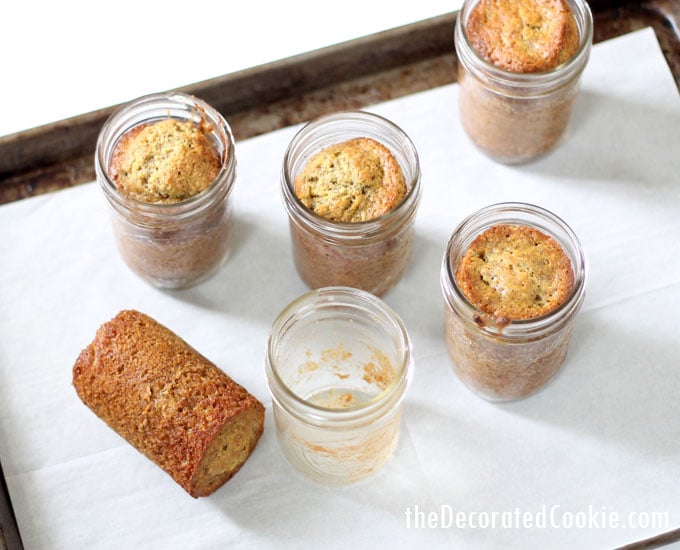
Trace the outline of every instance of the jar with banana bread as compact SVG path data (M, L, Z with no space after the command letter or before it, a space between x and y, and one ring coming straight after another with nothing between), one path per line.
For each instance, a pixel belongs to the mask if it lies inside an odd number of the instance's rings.
M415 147L405 132L387 119L371 113L357 111L331 114L308 123L292 139L285 154L281 182L283 201L288 214L295 265L303 281L312 289L329 286L348 286L365 290L379 296L391 289L401 278L408 265L415 231L414 220L420 200L420 167Z
M456 20L455 45L458 58L459 112L462 126L473 143L483 152L494 160L509 164L528 162L549 152L558 144L566 130L580 86L580 78L589 58L593 32L592 16L586 0L509 0L502 2L491 0L466 0Z
M208 278L220 269L230 250L232 216L229 197L235 180L236 160L231 129L220 113L201 99L182 93L172 92L144 96L125 105L110 117L100 131L95 154L95 167L97 180L110 207L114 233L121 256L131 270L156 287L174 289L192 286Z
M284 308L272 326L266 354L266 379L272 398L277 437L282 452L293 467L319 483L333 485L347 484L369 476L388 461L396 447L400 430L402 402L412 374L411 346L407 331L398 315L377 297L359 289L344 287L328 287L308 292Z
M584 254L578 238L564 221L549 211L534 205L522 203L502 203L481 209L461 222L450 238L442 263L440 281L445 303L445 342L455 371L464 384L481 396L492 401L505 401L525 398L539 390L553 378L565 360L576 314L580 309L585 293L586 267Z

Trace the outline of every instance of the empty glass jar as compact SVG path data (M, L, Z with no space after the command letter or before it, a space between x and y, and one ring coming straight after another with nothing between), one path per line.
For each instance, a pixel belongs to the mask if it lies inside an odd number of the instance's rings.
M277 438L283 454L294 467L312 479L325 484L344 484L364 478L380 468L391 456L397 444L400 428L402 401L411 377L412 365L409 337L402 322L396 314L378 298L362 290L345 287L328 287L309 292L288 305L274 322L269 338L266 360L266 379L272 396Z

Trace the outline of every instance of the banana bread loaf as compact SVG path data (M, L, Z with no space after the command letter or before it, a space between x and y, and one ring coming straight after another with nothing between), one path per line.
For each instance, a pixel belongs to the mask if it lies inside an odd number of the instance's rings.
M110 202L114 208L113 226L119 250L127 265L136 273L155 286L163 288L182 288L191 286L211 276L222 266L230 250L232 215L229 200L229 189L233 183L235 160L232 144L227 142L228 136L218 131L216 126L207 120L197 121L166 118L136 125L123 133L113 147L107 174L118 192L113 194L104 185L105 193L111 193Z
M98 416L120 435L164 470L193 497L207 496L231 478L244 463L256 445L263 431L264 407L258 400L170 330L143 313L128 309L101 326L91 344L81 352L73 368L73 384L81 400Z
M379 224L384 220L384 233L380 238L370 237L365 233L366 239L324 237L316 230L310 230L297 223L291 223L291 235L297 271L310 288L341 285L364 289L380 297L400 279L408 264L414 232L413 224L384 219L384 215L399 207L404 201L409 190L402 168L390 149L373 138L358 137L331 144L310 156L295 177L292 191L306 209L322 218L329 234L335 234L335 226L365 226L372 223ZM376 232L376 224L370 231Z
M580 76L587 61L590 47L590 12L584 0L466 0L464 11L469 16L458 18L456 29L456 47L460 59L458 73L460 118L465 131L478 148L495 160L510 164L524 163L542 156L554 148L565 133L579 88Z

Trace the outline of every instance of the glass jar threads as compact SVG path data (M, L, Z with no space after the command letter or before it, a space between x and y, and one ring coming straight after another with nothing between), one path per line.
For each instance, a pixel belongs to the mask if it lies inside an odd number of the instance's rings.
M95 167L97 180L111 209L114 233L122 257L130 269L154 286L171 289L189 287L211 276L221 267L229 252L232 220L229 196L235 179L236 165L233 137L229 125L219 112L200 99L178 92L146 95L125 105L111 116L101 129L96 146Z
M302 279L311 288L340 285L359 288L380 296L394 286L406 270L414 236L414 219L420 200L420 166L415 146L403 131L385 118L367 112L342 112L322 117L304 126L292 139L285 154L281 179L283 200L288 214L295 264ZM320 169L334 172L328 179L346 179L357 189L348 190L345 196L331 197L327 212L339 206L356 211L370 202L362 193L369 193L368 186L354 178L355 172L367 177L374 188L387 189L398 176L403 179L403 196L385 194L383 203L388 202L392 208L376 217L367 216L360 221L340 221L319 215L303 203L297 192L296 180L315 156L327 152L331 158ZM356 150L358 141L377 151ZM310 180L319 179L319 175L311 175ZM331 154L329 148L340 148Z
M540 207L523 203L499 203L482 209L465 219L452 234L443 259L440 281L445 303L445 336L447 349L457 375L471 389L488 400L503 401L527 397L543 387L558 371L566 356L575 316L583 301L585 292L586 266L582 248L575 234L560 218Z
M514 50L510 49L508 55L510 59L491 62L474 46L470 32L475 34L486 33L490 25L506 25L512 14L507 14L503 21L469 27L471 17L477 7L483 4L483 0L466 0L456 20L455 33L455 45L458 58L459 112L464 130L475 145L491 158L502 163L513 164L527 162L545 154L555 147L564 134L571 116L573 104L580 87L580 78L589 58L593 32L592 14L585 0L564 0L565 9L559 13L573 18L578 36L575 41L573 54L562 63L558 49L567 47L562 37L570 33L567 28L555 31L550 17L543 17L546 33L553 32L552 36L546 37L546 49L556 50L541 52L544 58L555 59L555 65L544 69L533 58L527 59L527 50L534 50L535 28L542 24L526 20L524 29L514 29L515 34L503 27L503 38L494 38L490 33L480 37L480 42L501 41L506 45L512 35L517 41ZM522 43L524 32L531 34L531 38Z
M397 315L377 297L358 289L343 287L329 287L312 291L295 300L283 310L274 323L269 338L266 359L266 377L272 400L278 441L283 454L294 467L312 479L325 484L344 484L364 478L382 466L392 454L396 446L400 429L401 403L411 377L412 367L410 343L405 327Z

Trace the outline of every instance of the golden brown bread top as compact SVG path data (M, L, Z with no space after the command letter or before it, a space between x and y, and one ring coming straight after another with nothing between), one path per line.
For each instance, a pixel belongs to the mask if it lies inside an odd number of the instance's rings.
M579 45L579 32L573 12L565 0L480 0L470 13L466 27L466 31L470 44L483 58L499 67L513 72L528 73L549 70L566 61L574 55Z
M487 229L475 238L463 255L456 270L456 282L461 291L474 306L497 319L506 318L510 320L529 319L543 315L555 309L567 299L572 291L574 278L570 259L555 239L533 228L522 225L500 224Z
M120 312L116 317L99 328L92 343L82 351L73 368L73 384L81 400L97 415L135 447L167 472L193 496L197 496L195 489L201 482L196 476L204 454L224 425L240 417L241 413L254 411L259 423L257 437L262 432L264 408L258 400L173 332L145 314L132 310Z
M202 128L189 121L181 121L171 118L151 123L136 126L122 136L115 146L110 163L110 176L122 193L138 200L150 203L174 203L183 201L202 192L214 181L220 169L221 161L220 156Z
M402 201L407 191L404 175L398 163L392 154L384 145L370 138L356 138L351 140L329 146L312 156L295 179L295 192L297 196L306 207L319 216L338 222L361 222L376 218L388 212Z

